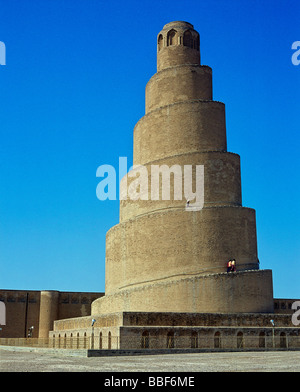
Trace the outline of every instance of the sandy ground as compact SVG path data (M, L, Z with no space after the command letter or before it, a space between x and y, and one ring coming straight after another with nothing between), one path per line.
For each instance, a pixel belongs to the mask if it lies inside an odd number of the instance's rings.
M98 357L95 358L63 356L55 353L50 354L31 352L10 351L0 350L0 371L3 372L300 372L300 351L250 352L230 352L178 354L130 356Z

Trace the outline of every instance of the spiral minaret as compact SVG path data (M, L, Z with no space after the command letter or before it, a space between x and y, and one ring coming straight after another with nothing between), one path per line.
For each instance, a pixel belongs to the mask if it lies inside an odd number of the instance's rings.
M174 187L171 180L170 200L163 200L159 187L159 201L151 198L151 181L149 176L147 194L135 200L128 198L120 201L120 223L108 231L106 241L106 273L105 296L92 303L92 314L126 311L163 312L273 312L272 271L260 270L258 262L255 211L242 206L240 156L227 150L225 112L225 105L212 99L212 68L200 63L200 36L190 23L178 21L166 24L157 37L157 72L147 83L145 95L145 114L134 127L134 169L126 176L127 188L136 180L140 167L146 168L150 175L153 165L171 168L175 165L183 170L186 165L195 168L198 164L204 168L204 208L187 208L187 200L182 193L182 198L174 197ZM227 274L226 262L232 258L237 259L237 272ZM193 175L193 189L197 186Z

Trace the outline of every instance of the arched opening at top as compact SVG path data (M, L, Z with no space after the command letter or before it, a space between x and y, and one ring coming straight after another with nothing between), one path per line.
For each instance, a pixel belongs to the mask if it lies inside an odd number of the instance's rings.
M200 49L200 38L198 33L197 36L194 40L194 47L198 52Z
M167 37L167 44L168 46L177 45L178 41L178 38L177 31L173 29L169 31Z
M192 33L188 30L184 32L183 39L183 45L188 47L193 48L193 40Z
M160 51L162 49L163 45L163 37L161 33L158 38L158 51Z

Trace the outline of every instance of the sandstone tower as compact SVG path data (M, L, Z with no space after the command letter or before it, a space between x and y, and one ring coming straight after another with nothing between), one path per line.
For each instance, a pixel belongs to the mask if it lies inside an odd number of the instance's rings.
M106 241L106 272L105 295L92 302L90 316L56 320L49 334L52 347L90 347L93 355L103 355L103 349L137 350L154 349L210 349L298 347L300 330L291 321L292 300L273 300L272 275L271 270L260 270L257 254L255 211L242 206L240 160L238 155L227 151L224 103L212 101L212 68L200 64L200 41L198 33L191 24L184 22L174 22L166 24L157 37L157 72L148 82L146 88L146 112L134 128L134 167L122 181L126 196L140 174L146 171L152 180L152 166L170 168L170 193L171 198L163 197L163 180L154 190L160 194L157 199L152 197L152 181L147 177L147 185L136 199L120 197L120 223L108 230ZM185 166L204 166L204 202L201 208L187 206L185 193L179 197L174 188L176 173L171 173L175 165L182 173ZM237 272L227 273L226 263L229 258L237 259ZM291 309L282 315L285 304ZM194 186L198 184L193 175Z
M126 195L136 178L136 174L145 171L152 176L152 166L179 169L183 174L185 166L204 166L204 202L200 209L188 206L185 193L175 198L174 186L176 171L172 175L170 198L163 198L163 182L154 190L159 192L158 200L152 197L152 183L148 177L148 187L137 200L120 198L120 223L108 231L106 241L106 279L105 296L101 293L74 293L53 291L31 292L0 290L0 300L6 303L10 320L5 337L23 336L29 325L34 325L34 336L49 337L49 347L93 349L91 355L105 355L106 349L134 350L141 349L191 349L300 348L300 327L292 323L292 299L273 299L272 274L271 270L260 270L257 254L255 211L242 206L240 160L239 155L227 151L224 103L212 101L212 68L200 64L200 41L198 33L191 24L184 22L173 22L166 24L157 37L157 72L146 85L146 112L134 128L134 168L123 180ZM226 273L226 261L231 258L237 259L237 272ZM193 175L194 187L197 183Z
M137 171L141 164L151 173L151 165L180 165L183 173L183 165L204 165L204 206L201 210L186 209L186 199L154 200L122 200L120 204L120 223L109 230L106 241L106 275L105 296L96 300L92 305L92 314L103 314L126 311L139 312L183 312L204 313L273 312L272 271L259 269L257 249L255 210L242 206L240 162L240 156L227 150L225 115L225 107L222 102L212 101L212 68L200 64L200 37L190 23L178 21L166 24L157 37L157 72L148 82L146 88L146 113L137 123L134 130L134 152L133 161ZM226 274L226 261L231 258L237 259L237 273ZM127 178L128 187L135 176L130 172Z

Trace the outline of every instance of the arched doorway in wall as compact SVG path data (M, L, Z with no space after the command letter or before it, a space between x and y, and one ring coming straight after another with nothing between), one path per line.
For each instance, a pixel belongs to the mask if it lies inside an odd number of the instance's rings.
M193 331L191 335L191 348L198 348L198 333L195 331Z
M218 330L216 333L215 331L214 338L214 348L221 348L221 334Z
M103 341L102 332L100 332L99 337L99 349L102 349L103 345Z
M111 349L111 333L109 330L108 335L108 349Z
M174 333L175 332L171 331L167 333L167 348L174 348L175 344L174 346Z
M242 333L241 331L237 333L237 348L244 348L244 340L243 331Z
M149 347L149 332L147 331L145 331L142 333L141 348L148 349Z
M266 342L265 331L264 333L263 331L259 333L259 348L265 348L266 346Z
M285 332L281 332L280 335L280 348L287 348L287 337Z

